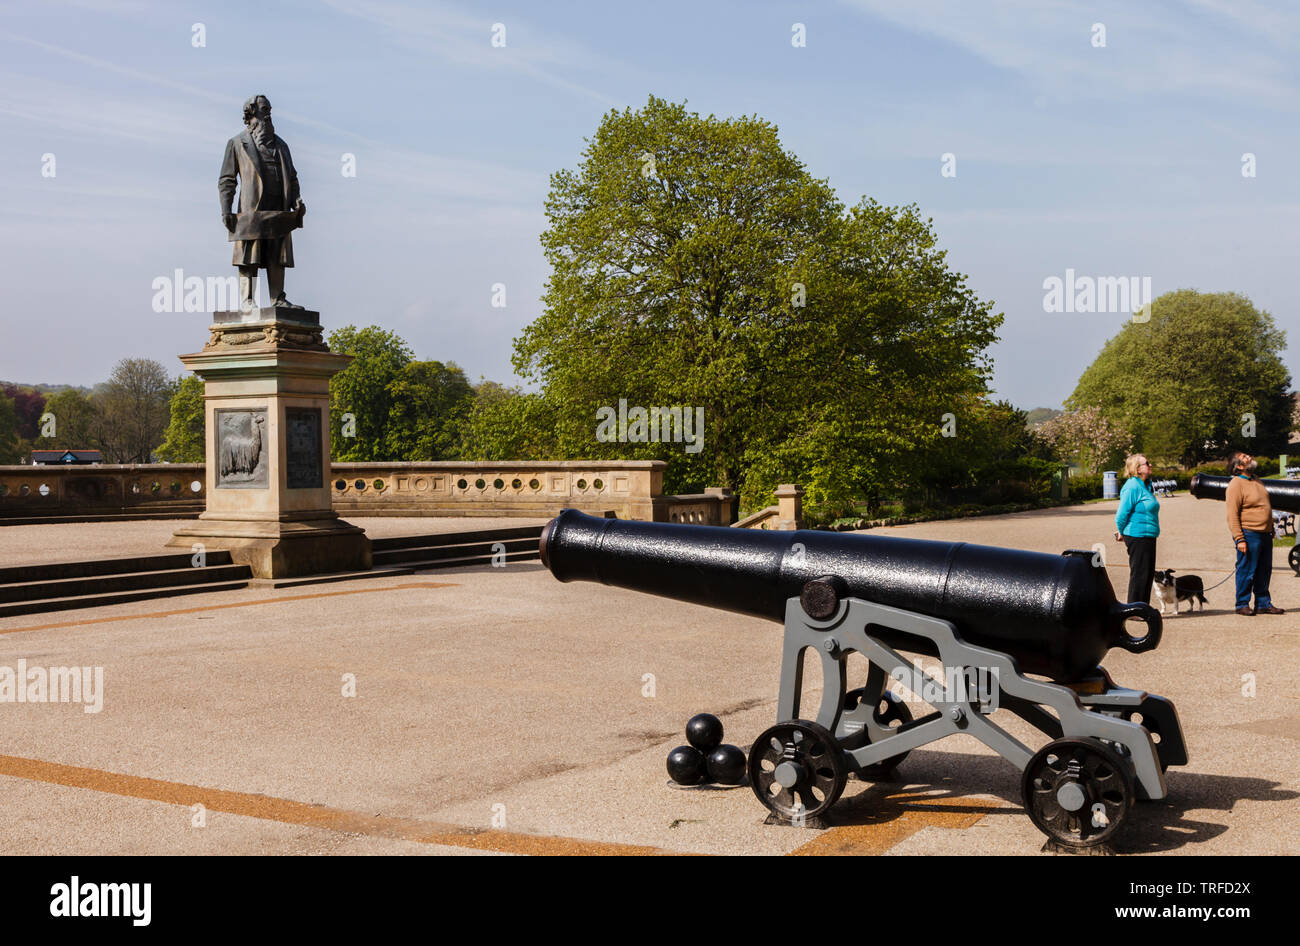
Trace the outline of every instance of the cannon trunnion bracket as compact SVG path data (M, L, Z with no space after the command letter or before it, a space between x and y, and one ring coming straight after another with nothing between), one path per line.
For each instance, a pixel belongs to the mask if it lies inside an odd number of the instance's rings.
M911 750L959 732L974 736L1022 771L1022 799L1033 822L1050 838L1068 847L1089 847L1110 839L1123 826L1135 801L1166 797L1165 767L1188 762L1174 704L1161 697L1116 686L1102 668L1074 688L1024 677L1009 654L964 643L951 622L853 597L839 597L837 578L809 581L803 596L815 618L797 596L787 600L777 724L758 737L750 753L749 772L754 792L770 812L768 822L818 826L839 797L851 772L872 781L891 770ZM930 676L872 634L875 627L917 640L917 651L936 654L946 672L944 681ZM997 707L1007 709L1052 739L1036 753L1015 738L983 712L995 698ZM821 657L823 700L814 720L800 717L803 664L809 648ZM934 708L930 714L914 720L906 704L885 688L894 678ZM846 659L853 651L865 656L870 665L865 687L849 691ZM978 677L980 687L967 686Z

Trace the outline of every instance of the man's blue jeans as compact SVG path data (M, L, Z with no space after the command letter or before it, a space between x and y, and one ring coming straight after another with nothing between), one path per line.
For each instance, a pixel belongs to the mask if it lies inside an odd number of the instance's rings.
M1250 607L1251 594L1253 590L1257 609L1272 606L1269 590L1272 569L1273 537L1271 532L1243 531L1247 549L1245 554L1238 549L1236 559L1236 608Z

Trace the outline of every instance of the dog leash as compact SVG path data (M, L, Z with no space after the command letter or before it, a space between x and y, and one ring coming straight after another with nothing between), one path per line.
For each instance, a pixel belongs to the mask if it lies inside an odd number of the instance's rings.
M1240 569L1240 565L1235 565L1233 570L1228 573L1224 578L1214 585L1204 589L1202 592L1212 590L1220 586L1230 579L1233 578Z
M1226 577L1219 582L1203 590L1204 591L1212 590L1220 586L1230 579L1234 577L1239 570L1239 566L1235 566L1233 570L1228 573Z

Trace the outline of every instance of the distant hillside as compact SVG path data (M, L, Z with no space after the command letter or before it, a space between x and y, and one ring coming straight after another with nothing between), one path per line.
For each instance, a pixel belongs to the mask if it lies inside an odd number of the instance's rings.
M0 380L0 389L10 385L22 389L33 390L40 394L47 395L71 388L76 389L87 395L92 392L91 387L77 385L63 384L30 383Z
M1032 429L1058 416L1062 415L1065 411L1043 407L1039 407L1027 412L1026 421L1026 426Z

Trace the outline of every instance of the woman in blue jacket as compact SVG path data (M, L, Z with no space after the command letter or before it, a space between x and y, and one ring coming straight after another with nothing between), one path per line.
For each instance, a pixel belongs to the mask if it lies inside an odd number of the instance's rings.
M1128 553L1130 574L1127 602L1150 603L1155 567L1156 543L1159 532L1159 502L1150 485L1151 466L1146 457L1140 454L1127 457L1125 465L1126 480L1120 494L1116 518L1115 539L1124 541Z

